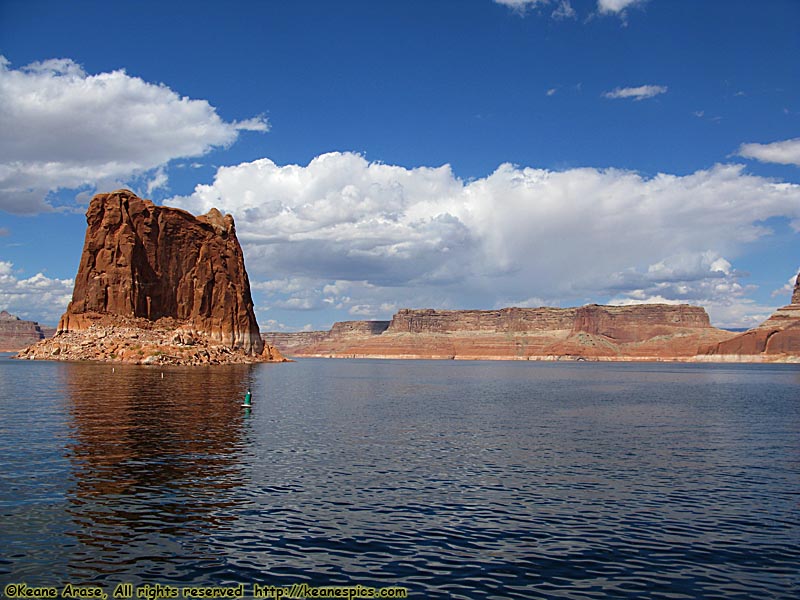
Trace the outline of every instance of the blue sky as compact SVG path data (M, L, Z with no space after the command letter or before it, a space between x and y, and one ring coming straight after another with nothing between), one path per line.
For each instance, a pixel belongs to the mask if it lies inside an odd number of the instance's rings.
M45 323L55 323L69 299L83 241L85 208L92 193L127 187L155 201L201 213L215 206L235 216L262 330L324 329L340 319L387 319L401 307L480 308L598 303L685 302L706 306L715 325L751 327L789 299L788 283L800 266L800 3L793 0L747 1L589 0L514 0L263 2L26 2L0 1L0 308Z

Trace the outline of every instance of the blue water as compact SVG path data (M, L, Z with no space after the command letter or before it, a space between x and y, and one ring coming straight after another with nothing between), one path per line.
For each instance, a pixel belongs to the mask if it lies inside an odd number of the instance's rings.
M40 586L95 582L110 594L115 583L223 586L228 584L402 586L414 598L798 598L800 584L800 366L316 360L277 365L169 368L15 361L0 357L0 582ZM248 412L240 406L246 389L253 390L254 408Z

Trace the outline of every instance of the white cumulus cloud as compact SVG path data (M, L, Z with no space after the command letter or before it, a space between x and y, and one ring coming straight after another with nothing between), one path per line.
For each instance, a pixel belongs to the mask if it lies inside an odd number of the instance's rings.
M738 155L748 158L752 158L764 162L800 166L800 137L766 144L754 143L746 143L741 145L738 151Z
M585 168L556 171L503 164L488 176L464 182L448 166L408 168L372 162L354 153L330 153L316 157L307 165L277 165L268 158L219 169L212 184L197 186L193 194L167 201L198 214L215 206L234 215L255 289L265 286L277 306L307 311L331 306L357 314L388 318L383 307L488 308L508 299L538 299L544 304L574 305L611 298L662 297L677 301L729 301L743 307L749 291L733 265L747 244L771 233L762 223L772 217L785 217L800 231L800 185L779 182L745 173L743 165L720 165L683 176L664 174L648 177L625 170Z
M48 192L62 188L73 189L103 181L124 179L162 166L175 158L200 156L216 146L226 146L234 142L241 130L266 131L269 125L262 116L232 123L224 121L207 101L183 97L163 84L153 84L120 70L92 75L70 59L53 59L13 69L5 57L0 56L0 208L15 213L35 213L51 209L45 200ZM166 183L157 177L153 180L162 186Z
M651 98L658 95L666 93L668 90L667 86L655 85L643 85L636 87L626 87L622 88L618 87L611 91L603 93L603 96L610 99L626 99L631 98L636 101Z
M27 278L20 278L12 263L8 261L0 261L0 310L5 310L14 315L24 319L38 320L42 323L55 325L71 300L74 283L74 279L65 279L49 278L41 272Z

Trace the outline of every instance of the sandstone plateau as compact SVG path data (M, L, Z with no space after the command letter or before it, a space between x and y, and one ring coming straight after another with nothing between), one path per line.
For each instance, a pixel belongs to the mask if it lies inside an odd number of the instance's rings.
M0 312L0 352L15 352L25 348L43 339L51 337L57 329L40 325L34 321L22 320L18 317L10 314L4 310Z
M233 217L212 209L206 214L196 217L185 211L157 205L125 189L96 195L88 207L86 235L71 302L59 323L56 335L21 352L19 358L71 360L112 360L130 362L184 364L272 361L285 360L276 349L263 344L255 317L249 283L241 247L237 239Z
M780 309L759 328L740 334L712 327L705 309L696 306L659 304L627 306L590 305L574 308L508 308L497 310L462 310L402 309L389 321L361 321L336 323L329 332L265 333L263 338L292 356L356 358L482 359L505 360L681 361L800 362L800 275L790 305Z

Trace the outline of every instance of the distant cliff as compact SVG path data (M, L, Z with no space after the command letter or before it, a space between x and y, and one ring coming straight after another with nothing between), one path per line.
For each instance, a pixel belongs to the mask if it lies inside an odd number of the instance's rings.
M55 332L55 328L43 326L34 321L22 320L4 310L0 312L0 351L5 352L15 352L27 347L44 339L51 337Z
M262 337L265 343L273 345L282 352L289 354L294 354L296 350L302 352L306 348L329 342L340 342L347 339L358 339L383 333L389 327L390 321L346 321L335 323L330 331L286 332L263 332Z
M281 358L269 348L265 349L256 321L242 250L236 236L233 217L212 209L206 214L196 217L185 211L157 205L126 190L119 190L111 193L95 195L88 208L86 236L71 302L61 318L56 338L19 355L25 358L42 358L144 361L155 355L158 362L241 362L249 360L276 360Z
M706 311L699 306L658 304L623 306L589 305L571 308L506 308L495 310L460 310L400 309L390 321L350 321L337 323L327 332L285 333L265 333L263 337L293 356L515 360L645 360L737 362L800 362L800 273L796 280L790 304L779 309L757 328L738 333L712 327Z
M274 340L279 348L295 356L472 359L541 360L686 360L697 354L698 348L719 342L735 334L712 327L704 309L687 305L660 305L610 306L589 305L575 308L508 308L496 310L458 310L402 309L388 322L339 322L327 333L318 332L312 337L285 338L286 346L271 334L265 334L266 339Z

